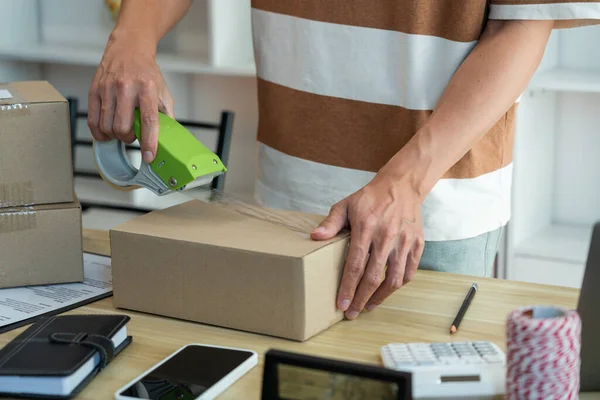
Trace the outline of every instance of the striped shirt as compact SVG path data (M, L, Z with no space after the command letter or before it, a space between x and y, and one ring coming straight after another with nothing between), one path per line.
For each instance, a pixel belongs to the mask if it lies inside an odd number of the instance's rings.
M488 19L507 20L543 19L554 20L557 28L585 25L600 18L600 1L542 0L252 0L253 34L258 77L259 121L258 133L259 163L256 190L257 199L263 205L326 215L332 205L365 186L381 167L406 144L431 114L452 76L477 43ZM506 224L511 215L512 155L516 103L469 152L445 173L428 195L422 206L425 241L464 239L494 230Z

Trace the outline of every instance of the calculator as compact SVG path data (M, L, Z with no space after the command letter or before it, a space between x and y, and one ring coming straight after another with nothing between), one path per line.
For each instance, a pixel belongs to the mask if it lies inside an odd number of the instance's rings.
M432 398L475 398L480 399L491 398L505 394L506 358L505 353L494 343L486 341L475 341L471 342L411 343L391 343L381 348L381 356L383 364L386 368L412 373L412 386L413 398L417 399Z

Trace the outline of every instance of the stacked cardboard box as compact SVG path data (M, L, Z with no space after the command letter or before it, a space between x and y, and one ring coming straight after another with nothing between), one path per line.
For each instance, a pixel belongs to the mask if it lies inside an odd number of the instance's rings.
M0 288L83 281L83 273L81 207L74 193L70 133L69 108L67 100L46 81L33 81L0 84Z

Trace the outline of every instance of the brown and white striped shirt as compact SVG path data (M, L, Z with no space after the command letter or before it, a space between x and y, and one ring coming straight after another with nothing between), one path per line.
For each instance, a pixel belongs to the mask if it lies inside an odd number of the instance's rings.
M264 205L327 215L333 204L365 186L380 168L412 137L429 116L454 73L476 44L488 19L511 20L538 19L555 20L557 28L585 25L600 18L600 1L543 0L252 0L253 33L258 76L259 110L259 167L256 191L258 199ZM452 240L472 237L502 227L510 218L513 141L515 105L497 123L433 188L422 206L425 240Z

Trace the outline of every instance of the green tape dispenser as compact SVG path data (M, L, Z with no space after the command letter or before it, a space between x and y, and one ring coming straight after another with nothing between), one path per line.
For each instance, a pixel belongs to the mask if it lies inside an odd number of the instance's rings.
M120 189L127 190L135 189L140 187L147 188L157 195L161 196L176 192L210 184L217 177L227 171L219 157L207 148L189 131L176 121L165 114L159 112L159 132L157 153L155 159L149 165L143 161L139 169L134 167L127 156L125 143L118 140L113 140L105 142L95 141L94 146L95 161L100 174L106 181ZM141 135L140 113L136 108L134 123L134 132L139 142Z

